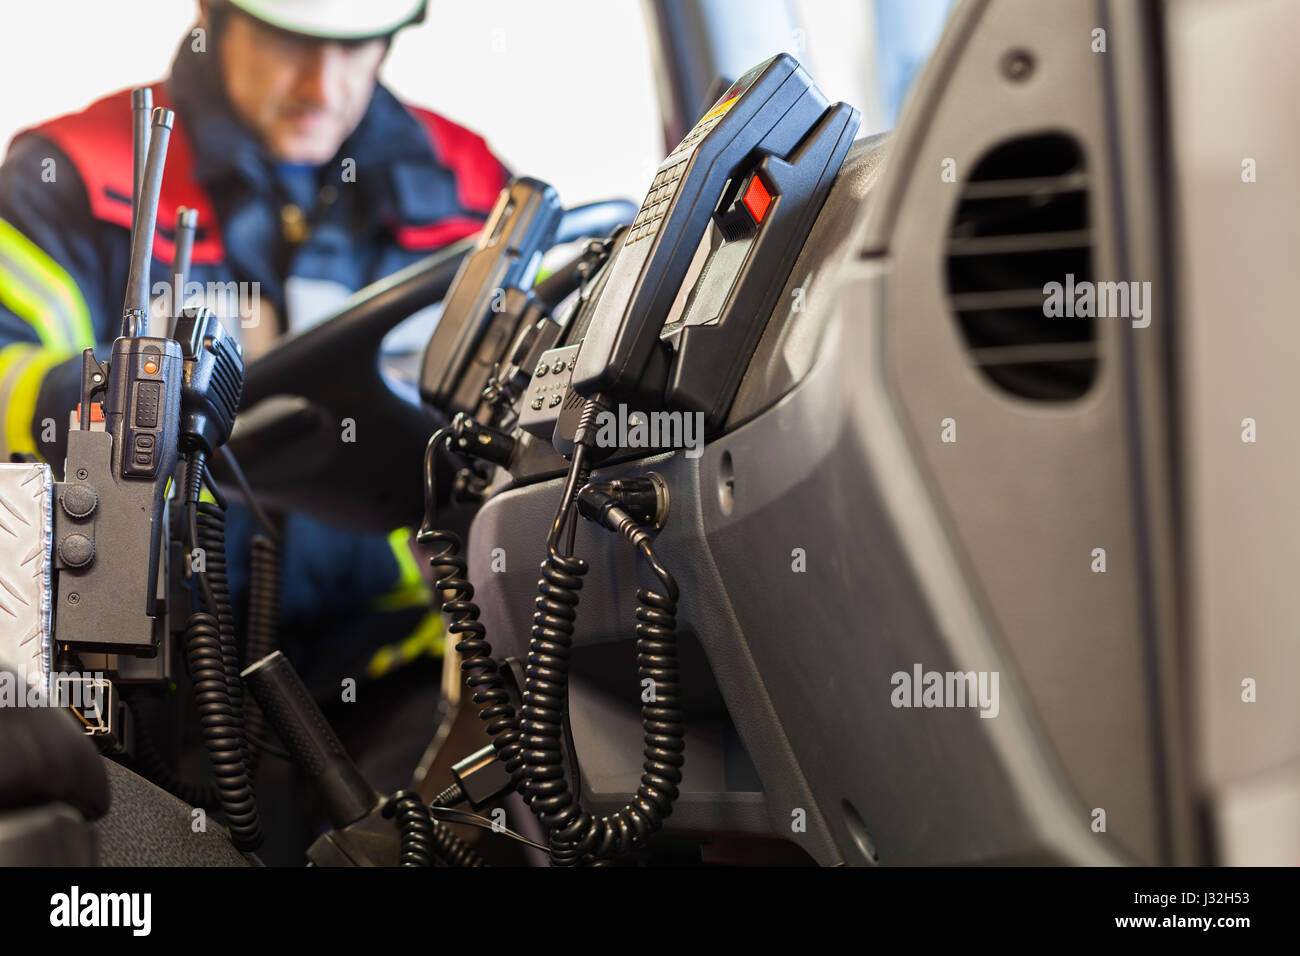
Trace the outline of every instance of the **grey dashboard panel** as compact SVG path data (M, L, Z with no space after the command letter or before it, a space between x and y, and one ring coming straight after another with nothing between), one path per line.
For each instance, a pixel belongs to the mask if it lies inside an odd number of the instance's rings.
M1184 541L1175 362L1179 342L1171 261L1157 5L1068 0L1045 8L1028 0L959 3L894 135L856 144L768 326L722 434L696 460L679 453L619 464L609 474L657 470L669 481L673 511L655 546L683 586L678 625L715 677L700 686L701 715L688 745L684 793L670 829L767 831L796 841L820 863L944 863L985 861L1192 862L1198 859L1183 626L1195 612L1177 555ZM950 288L953 227L976 170L1007 145L1047 136L1076 145L1086 189L1079 211L1091 278L1152 283L1146 315L1096 320L1078 349L1091 365L1086 389L1067 399L1018 392L988 374ZM614 647L572 687L571 706L586 799L595 809L615 808L635 785L640 759L636 688L618 690L596 673L635 668L630 646L634 586L652 584L619 541L588 526L578 532L578 553L593 564L582 592L574 659ZM525 654L542 546L561 485L557 480L508 489L486 503L472 528L471 571L497 653ZM982 718L978 707L900 707L895 685L914 671L999 676L997 716ZM1105 31L1110 52L1093 50L1097 30ZM492 572L493 556L505 553L508 570Z
M846 242L875 179L881 144L856 148L805 254L813 266L796 265L794 283L815 272L800 310L785 308L769 329L767 368L794 369L800 383L774 404L752 380L742 390L755 412L693 460L680 452L620 465L609 473L654 469L670 482L671 518L655 544L682 587L678 629L701 648L725 706L725 716L712 709L689 723L684 794L668 824L682 829L771 832L799 843L820 863L917 863L1003 859L1100 861L1112 858L1087 832L1087 813L1073 803L1025 707L1027 698L982 624L905 443L881 371L885 272L877 265L856 263ZM630 646L634 587L651 584L621 541L586 524L578 531L577 552L590 562L576 626L571 711L585 797L593 809L615 808L634 787L640 760L638 699L631 679L620 691L592 676L621 666L629 679L636 675ZM556 480L506 490L485 503L471 530L470 571L495 653L525 656L543 543L562 485ZM987 720L971 709L899 709L892 704L892 676L920 662L928 670L1001 673L998 716ZM596 653L606 662L582 677L581 657ZM732 727L745 759L726 757Z
M1171 810L1180 727L1172 718L1172 624L1167 603L1172 572L1168 520L1168 459L1157 450L1169 427L1161 356L1171 314L1162 300L1141 319L1099 318L1094 323L1095 376L1085 394L1073 401L1045 401L1010 393L988 380L962 333L948 284L949 235L974 169L1002 146L1045 134L1066 136L1081 148L1087 184L1087 224L1093 277L1100 281L1159 280L1159 206L1152 194L1125 194L1120 156L1136 159L1116 116L1118 54L1094 52L1088 38L1098 29L1108 30L1111 51L1140 48L1147 38L1140 17L1107 18L1107 6L1089 2L1056 3L1047 17L1041 4L1013 0L960 7L903 120L859 248L890 263L885 336L886 376L927 483L985 613L1073 790L1085 807L1106 812L1105 840L1137 861L1170 860L1175 837L1185 847L1189 813ZM1130 216L1144 216L1152 225L1144 236L1127 229ZM1126 109L1141 108L1143 90L1124 89ZM1005 66L1017 57L1031 66L1014 76ZM1155 152L1149 148L1141 158L1157 177ZM957 170L950 182L942 177L946 165Z
M1285 1L1164 3L1169 81L1173 211L1180 226L1176 251L1180 328L1177 350L1182 374L1177 391L1186 482L1181 501L1186 527L1188 633L1186 665L1197 784L1207 800L1221 860L1230 864L1294 865L1300 845L1300 699L1293 682L1300 669L1300 592L1294 582L1300 562L1300 511L1295 506L1296 475L1300 475L1300 386L1293 283L1300 247L1295 211L1300 207L1300 183L1293 174L1300 133L1293 119L1300 96L1300 67L1293 44L1300 31L1300 6ZM1253 423L1255 442L1243 441L1247 418ZM1254 700L1246 701L1246 680L1255 682Z
M822 307L840 312L821 339L817 363L799 386L772 409L708 446L698 460L678 453L612 469L613 473L654 469L669 481L672 514L655 547L682 585L678 629L699 640L762 791L700 790L701 780L718 771L688 743L684 796L668 825L686 829L764 829L800 843L818 862L934 863L1001 859L1100 862L1114 858L1088 833L1087 813L1074 803L1036 730L1023 689L988 633L912 460L880 376L847 373L880 365L882 272L860 264L861 275ZM471 531L470 572L496 654L525 653L542 544L561 488L558 480L505 491L484 505ZM573 657L594 646L625 642L631 630L634 586L650 584L619 539L586 525L579 530L576 551L593 565L582 590ZM581 726L608 725L610 709L637 714L635 693L616 698L575 685L570 696L585 794L596 807L612 806L635 775L640 756L636 737L585 739ZM998 716L985 720L976 709L895 708L891 677L921 661L927 670L1000 672ZM635 674L630 651L622 665Z

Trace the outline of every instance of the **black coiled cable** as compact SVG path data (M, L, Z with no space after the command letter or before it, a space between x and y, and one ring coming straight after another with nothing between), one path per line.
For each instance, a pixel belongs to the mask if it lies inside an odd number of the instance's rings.
M644 760L640 785L631 801L614 814L597 818L584 809L571 791L562 765L561 736L564 701L567 695L569 655L578 590L587 564L570 556L550 556L543 570L528 662L520 727L524 737L527 785L534 796L532 807L552 835L552 863L570 866L589 856L596 860L610 860L644 844L670 814L682 777L684 733L676 642L676 588L669 576L663 593L638 588L636 617L638 681L651 680L654 700L643 702Z
M648 535L623 513L624 523L616 528L641 551L663 583L665 593L637 589L638 677L653 682L654 699L642 705L645 740L643 775L634 798L612 816L595 818L578 803L566 780L562 749L570 651L581 585L589 565L572 554L576 520L570 526L566 551L558 550L565 521L590 472L588 445L578 442L547 545L548 555L542 566L521 711L516 717L485 636L457 534L431 530L434 491L433 464L436 449L450 434L444 428L427 443L425 467L426 517L417 540L443 548L430 562L438 573L437 590L452 593L443 608L463 659L462 668L498 753L520 795L548 829L552 864L561 866L605 862L643 845L671 812L682 777L684 734L676 644L677 585L650 548ZM593 434L598 403L587 403L576 436Z
M406 867L431 867L433 862L431 847L433 840L433 821L418 794L402 789L395 794L389 806L385 808L385 815L394 815L400 832L400 865Z
M434 851L439 859L449 867L470 868L486 867L485 861L469 844L461 839L440 821L430 819ZM427 818L428 809L424 809Z
M430 560L437 576L436 590L440 594L447 594L441 609L448 620L448 632L457 639L456 650L461 656L461 670L468 688L496 752L514 780L523 766L518 743L519 734L514 708L485 635L485 627L478 619L481 611L473 601L474 590L467 577L467 562L460 553L461 543L459 536L450 531L429 531L419 534L420 543L441 548Z
M465 868L484 867L485 863L480 855L442 823L432 818L428 808L416 793L406 790L396 792L384 810L384 816L395 817L400 833L400 865L407 867L431 867L435 860L447 866Z
M219 628L216 618L204 611L192 615L187 623L185 635L187 661L194 688L202 736L212 766L221 805L235 846L241 850L254 849L262 843L262 835L252 788L248 776L241 733L226 683Z
M518 788L523 762L519 748L517 719L511 699L494 660L484 625L479 620L480 610L473 600L474 590L467 577L467 562L460 553L462 545L459 535L449 531L432 529L431 524L436 508L436 483L433 469L439 446L451 436L451 429L445 428L434 433L425 448L425 517L417 536L419 544L440 549L429 561L436 574L435 594L443 598L442 611L448 622L448 633L457 639L456 648L461 657L461 670L497 755Z
M224 511L219 505L198 501L203 465L201 454L195 453L187 466L185 490L192 548L202 549L203 570L196 572L206 609L194 612L187 621L184 636L187 662L194 689L203 742L208 753L221 805L234 845L241 850L253 850L262 844L263 835L247 766L247 746L242 717L242 691L225 563Z
M245 658L246 666L261 660L277 649L280 617L281 569L279 546L269 537L258 533L251 540L250 565L249 606ZM250 771L256 771L263 751L257 742L269 738L269 729L256 700L249 698L245 715L248 741Z
M531 797L530 805L550 834L569 828L572 822L572 800L563 764L562 735L570 652L582 579L589 569L585 560L551 550L543 564L526 667L519 726L524 750L526 788ZM569 860L569 854L563 852L560 857Z
M225 540L225 511L220 505L200 500L197 504L197 545L203 549L205 566L204 572L216 609L223 669L234 715L241 733L241 746L247 755L247 742L242 733L244 722L243 690L239 652L235 632L228 580Z
M651 548L649 535L625 512L613 508L611 527L634 544L664 585L664 593L638 588L636 618L638 676L642 686L650 679L654 700L643 701L644 759L641 783L632 799L614 814L597 818L583 808L569 786L563 761L562 740L569 671L569 658L580 590L589 565L572 554L576 519L572 506L588 472L582 446L576 446L572 469L548 542L548 552L539 582L519 723L524 756L524 783L532 808L549 832L552 865L565 866L612 859L644 844L661 827L679 793L685 741L676 642L677 585ZM596 402L587 403L578 433L594 425ZM572 521L565 551L558 549L566 518Z

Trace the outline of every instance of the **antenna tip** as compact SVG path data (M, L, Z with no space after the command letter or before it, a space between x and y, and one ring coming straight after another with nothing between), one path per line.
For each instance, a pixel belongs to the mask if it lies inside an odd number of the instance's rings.
M148 87L144 87L132 90L132 106L136 109L152 109L152 90Z
M197 227L198 213L196 209L185 207L179 207L177 215L178 225L182 228L191 229Z
M153 110L152 117L152 125L156 127L161 127L171 130L174 120L174 111L162 107L158 107Z

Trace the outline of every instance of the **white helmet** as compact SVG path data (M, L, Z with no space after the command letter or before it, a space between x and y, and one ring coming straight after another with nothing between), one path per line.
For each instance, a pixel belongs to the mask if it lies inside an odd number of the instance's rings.
M407 25L423 21L428 0L225 0L231 5L258 20L285 31L317 38L337 40L360 40L389 35Z

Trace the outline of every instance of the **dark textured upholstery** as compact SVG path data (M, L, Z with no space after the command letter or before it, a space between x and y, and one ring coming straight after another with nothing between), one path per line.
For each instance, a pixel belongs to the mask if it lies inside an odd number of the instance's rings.
M193 832L191 807L128 769L104 758L103 763L112 790L112 805L108 813L95 824L101 866L249 866L248 861L232 845L220 824L209 814L205 832Z

